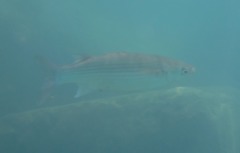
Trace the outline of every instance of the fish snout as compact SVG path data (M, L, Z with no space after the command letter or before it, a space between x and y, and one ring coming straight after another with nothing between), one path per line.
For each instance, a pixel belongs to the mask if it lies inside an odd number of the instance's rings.
M190 66L186 67L182 67L181 70L181 74L184 75L195 73L196 69L194 68L196 67Z

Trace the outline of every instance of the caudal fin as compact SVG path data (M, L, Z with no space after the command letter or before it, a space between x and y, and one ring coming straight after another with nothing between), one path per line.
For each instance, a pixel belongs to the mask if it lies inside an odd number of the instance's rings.
M46 76L46 79L55 80L56 74L58 68L57 68L56 64L54 64L47 59L47 58L41 55L36 55L35 57L36 61L44 75L45 78Z
M51 62L45 57L41 55L36 55L35 58L40 70L41 72L42 70L43 78L43 84L41 89L42 91L41 95L40 104L46 103L52 96L54 91L56 78L56 74L58 70L57 66Z

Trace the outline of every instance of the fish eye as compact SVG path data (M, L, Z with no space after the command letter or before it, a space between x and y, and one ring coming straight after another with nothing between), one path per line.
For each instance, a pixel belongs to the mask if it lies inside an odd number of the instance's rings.
M186 68L182 68L181 70L182 74L188 74L189 72Z

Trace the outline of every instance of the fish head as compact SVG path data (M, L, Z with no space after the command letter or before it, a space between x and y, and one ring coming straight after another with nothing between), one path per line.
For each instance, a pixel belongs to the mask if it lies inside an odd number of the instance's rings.
M195 67L194 67L191 65L182 65L180 68L180 74L182 75L186 75L195 73L196 70Z

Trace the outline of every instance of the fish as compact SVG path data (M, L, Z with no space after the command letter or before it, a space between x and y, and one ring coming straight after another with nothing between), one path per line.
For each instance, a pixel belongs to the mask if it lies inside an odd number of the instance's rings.
M71 83L76 83L82 89L77 92L77 95L82 95L78 93L85 93L90 91L99 90L110 90L108 91L117 90L133 91L140 90L148 90L153 89L164 86L170 76L184 76L192 74L196 71L194 66L181 61L165 57L166 56L148 54L140 53L118 52L112 52L101 55L81 57L77 59L72 63L63 65L57 69L56 76L56 84Z

